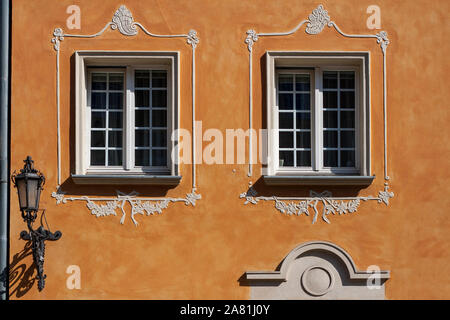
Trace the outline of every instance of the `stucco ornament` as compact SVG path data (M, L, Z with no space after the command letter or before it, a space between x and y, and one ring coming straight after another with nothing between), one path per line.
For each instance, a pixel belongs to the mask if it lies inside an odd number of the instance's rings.
M273 201L277 210L286 215L295 215L299 216L303 214L310 216L310 209L314 213L312 221L313 225L317 221L320 210L319 204L321 204L321 216L323 221L330 223L327 215L340 215L358 212L357 211L362 201L376 201L379 203L384 203L386 206L389 205L389 199L394 197L394 193L389 191L388 192L389 186L385 184L384 190L379 192L378 197L370 196L364 196L349 198L334 198L330 191L325 191L320 193L310 190L310 197L295 197L291 198L272 196L258 196L257 192L252 186L245 192L240 194L240 198L247 200L243 203L256 205L261 201Z
M122 34L129 36L133 36L136 35L138 31L135 25L134 24L134 20L132 15L130 11L123 5L121 5L117 11L115 13L112 19L111 29L116 30L114 29L118 29Z
M54 49L57 51L59 51L60 47L60 42L64 40L64 34L62 29L60 28L55 28L54 33L53 31L53 36L54 36L51 41L54 45Z
M388 36L386 31L382 31L377 34L376 35L377 39L377 43L380 44L381 48L384 54L386 51L386 49L390 42L389 41Z
M306 33L314 35L319 34L328 23L330 23L330 18L327 11L324 9L322 5L319 5L316 9L315 8L309 16L308 21L308 23L306 29Z
M85 196L77 197L66 197L62 191L52 193L51 196L56 199L56 204L65 204L69 201L84 201L91 214L97 217L103 217L112 215L117 216L117 210L120 209L122 216L119 222L123 225L127 214L124 207L127 202L131 208L130 218L136 226L139 225L134 215L138 214L145 215L162 214L164 209L168 208L170 203L182 202L187 206L195 206L197 200L201 199L201 195L192 190L191 193L186 194L185 198L139 198L137 193L133 192L128 195L118 191L116 197L112 198L93 198Z
M394 193L393 192L389 192L388 189L389 187L387 183L385 183L385 187L384 191L379 191L378 198L379 198L378 202L380 203L382 202L387 205L389 205L389 199L394 197Z
M198 39L197 32L195 30L191 30L188 32L187 39L187 43L192 46L193 49L195 49L199 42L199 37Z
M247 45L249 51L252 51L253 44L258 40L258 36L255 30L251 29L247 31L247 36L245 40L245 42Z

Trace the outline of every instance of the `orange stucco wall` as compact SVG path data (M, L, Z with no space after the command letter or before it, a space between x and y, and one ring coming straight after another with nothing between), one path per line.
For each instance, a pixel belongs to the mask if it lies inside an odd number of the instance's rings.
M252 179L247 178L247 165L198 165L197 170L198 191L203 196L195 207L173 204L160 215L146 216L136 215L140 225L134 226L128 215L124 225L119 225L120 215L95 218L81 201L60 205L50 196L57 184L56 54L50 42L54 28L61 27L68 33L92 34L101 30L122 3L129 8L134 18L152 32L159 34L176 34L195 29L200 39L196 52L196 118L203 121L203 128L248 128L248 52L244 42L246 30L253 28L258 32L288 31L308 16L320 2L292 0L274 1L201 0L181 1L138 1L14 0L12 4L12 38L11 169L20 169L25 157L30 154L48 179L40 201L52 231L61 230L64 236L56 242L48 242L45 261L46 287L40 294L30 278L31 255L21 256L25 242L17 237L26 226L20 217L15 189L11 187L10 261L12 269L10 299L249 299L249 288L239 285L238 279L246 270L274 270L287 253L300 243L313 240L331 241L348 251L359 269L365 270L372 263L392 272L386 286L386 298L391 299L427 299L450 298L449 239L450 220L446 211L449 205L449 146L447 142L449 117L448 104L449 5L449 1L356 1L322 1L330 16L344 32L355 34L375 34L378 30L368 30L366 8L373 3L381 7L382 29L388 32L391 43L388 48L388 165L392 191L396 193L388 207L372 201L362 204L357 213L330 217L331 225L320 221L311 225L311 217L286 216L279 213L270 202L245 206L239 196L251 181L258 185L261 194L304 194L311 188L267 188L261 182L260 165L256 165ZM69 179L74 163L74 108L72 56L76 50L120 50L181 51L180 127L191 130L191 48L183 40L149 38L141 31L136 37L127 37L109 30L96 39L64 39L61 44L61 148L63 190L69 195L114 196L117 189L125 193L136 191L143 196L183 196L191 190L191 165L181 165L182 182L176 187L162 191L155 187L129 186L77 186ZM254 126L261 129L263 121L262 57L266 50L331 51L371 51L371 150L372 172L377 177L370 187L356 191L339 188L325 188L337 194L376 195L383 187L382 53L375 39L357 40L344 38L328 27L320 35L310 36L302 29L290 36L260 39L254 46ZM67 30L66 7L75 3L81 7L81 30ZM66 286L68 265L78 265L81 269L81 290L69 290Z

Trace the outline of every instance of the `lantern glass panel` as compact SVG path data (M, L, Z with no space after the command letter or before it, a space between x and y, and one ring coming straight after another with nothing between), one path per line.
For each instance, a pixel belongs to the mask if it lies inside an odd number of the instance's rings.
M27 186L26 182L24 178L19 178L21 179L16 179L17 189L18 190L19 204L21 209L25 209L27 206L27 193L26 186Z
M32 179L28 179L27 187L28 191L27 195L28 205L28 209L33 210L37 210L38 208L38 203L39 199L38 194L39 196L39 179L33 178Z

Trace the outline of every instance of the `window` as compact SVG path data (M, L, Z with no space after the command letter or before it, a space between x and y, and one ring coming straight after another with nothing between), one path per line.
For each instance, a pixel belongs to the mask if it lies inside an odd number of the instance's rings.
M172 131L177 128L178 98L178 59L177 54L151 53L130 53L126 54L77 52L77 59L77 125L77 141L76 174L71 176L77 183L96 183L96 181L112 183L175 183L180 180L177 174L177 167L171 156L175 141L171 140Z
M330 183L330 178L337 184L345 184L349 182L363 184L370 182L374 178L368 176L370 160L369 154L368 95L368 55L361 53L352 54L288 53L272 53L267 53L268 111L269 146L268 150L269 162L266 172L265 182L277 184L296 184L311 183L312 181Z

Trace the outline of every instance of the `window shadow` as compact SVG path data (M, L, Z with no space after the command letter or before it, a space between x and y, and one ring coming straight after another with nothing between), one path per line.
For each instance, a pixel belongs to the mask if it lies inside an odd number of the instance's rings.
M333 197L357 197L362 190L368 188L368 186L342 186L320 185L309 185L275 186L269 186L264 182L264 178L261 176L255 182L252 187L256 191L259 196L267 196L290 197L311 197L311 191L319 195L326 191L332 192ZM251 195L250 189L246 192Z

